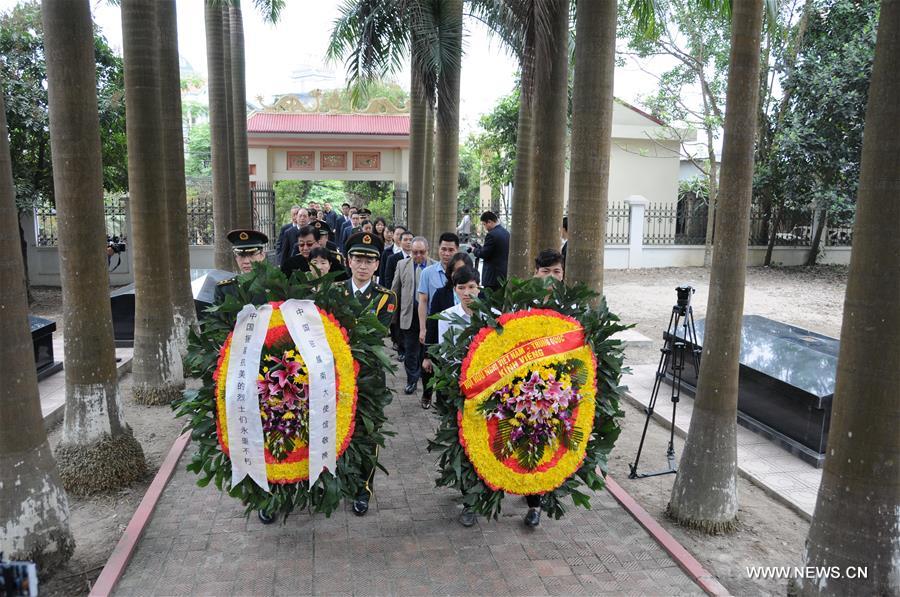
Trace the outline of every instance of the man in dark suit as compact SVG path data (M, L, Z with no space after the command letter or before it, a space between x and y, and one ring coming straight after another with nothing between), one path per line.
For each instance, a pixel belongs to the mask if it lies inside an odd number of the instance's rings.
M565 267L567 255L568 233L568 220L567 216L563 216L562 225L560 229L561 239L562 237L563 242L561 250L562 262L563 269Z
M498 289L502 279L506 279L508 268L510 233L499 223L497 215L491 211L486 211L481 215L480 219L487 233L483 247L477 244L470 250L478 258L484 261L483 276L482 281L485 288Z
M296 226L296 220L297 214L301 206L295 205L290 208L290 213L291 221L281 227L275 245L275 255L280 256L283 244L287 231Z
M309 225L310 221L309 211L305 208L298 209L294 228L290 228L286 231L278 256L278 265L283 266L288 259L296 252L300 229Z
M392 286L395 275L396 269L401 261L411 256L411 247L413 236L411 232L407 231L402 234L400 242L400 251L388 256L384 276L383 285L389 288Z

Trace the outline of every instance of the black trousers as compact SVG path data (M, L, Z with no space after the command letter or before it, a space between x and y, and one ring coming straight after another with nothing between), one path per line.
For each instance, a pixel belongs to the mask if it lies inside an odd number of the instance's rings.
M538 494L534 495L526 495L526 502L529 508L540 508L542 498L542 494Z
M405 356L404 365L407 377L407 385L416 384L420 378L423 384L423 397L430 397L433 391L427 386L432 374L422 369L422 364L426 355L426 347L419 340L419 324L418 319L414 313L413 322L409 330L402 330L403 345Z

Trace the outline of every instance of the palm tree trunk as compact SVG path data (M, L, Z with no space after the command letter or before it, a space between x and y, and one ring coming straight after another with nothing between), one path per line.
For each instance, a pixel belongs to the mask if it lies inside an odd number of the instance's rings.
M450 40L447 45L449 58L445 62L438 81L437 130L435 145L434 204L434 230L432 238L439 236L443 232L456 230L458 198L459 152L459 111L462 44L463 0L445 0L441 6L447 26L446 31L441 33Z
M564 211L568 94L569 0L549 0L551 5L548 10L551 16L551 31L549 36L538 35L536 39L536 89L541 91L535 97L535 128L541 132L535 134L534 168L535 174L533 211L535 215L532 251L537 252L546 248L560 249L559 231Z
M248 229L253 227L249 182L247 126L244 36L240 2L236 0L229 8L230 26L231 68L230 75L232 90L232 104L234 148L234 168L236 211L235 227Z
M407 205L407 224L416 235L424 233L423 212L425 167L426 125L426 104L422 79L416 65L417 61L413 57L411 71L410 104L410 138L409 161L409 183Z
M182 355L186 354L188 330L198 324L191 285L189 246L187 221L182 120L176 8L174 0L159 0L158 11L161 49L160 58L161 92L161 116L163 125L164 179L169 233L168 240L170 267L170 279L175 326L179 350Z
M168 228L164 198L163 137L160 124L161 109L159 59L160 50L156 19L156 0L123 0L121 5L126 98L126 116L128 129L129 185L133 218L132 230L134 251L135 297L135 334L132 373L135 399L142 404L167 404L179 395L184 383L181 358L178 350L171 299L169 266L167 256L159 258L159 247L167 247Z
M422 235L428 239L433 247L437 245L436 238L440 233L435 234L435 193L434 182L435 160L435 116L433 107L426 103L425 134L425 147L423 189L421 207Z
M109 281L104 250L105 230L100 132L97 106L93 27L88 0L67 2L44 2L42 11L47 69L51 148L59 233L60 271L63 293L63 330L65 346L66 399L63 438L56 452L60 475L67 490L82 494L122 487L143 476L145 469L143 453L125 420L119 394L111 311L108 291Z
M525 33L520 66L521 73L516 145L516 162L510 230L510 254L508 267L509 275L525 278L529 277L532 266L532 257L531 232L534 227L534 201L533 188L535 139L533 127L534 123L534 81L535 59L534 52L535 34L533 24Z
M222 12L218 5L207 0L205 7L205 22L208 74L209 107L214 233L215 269L234 270L235 262L226 236L230 229L231 213L231 204L229 198L229 191L232 169L229 168L229 142L227 121L228 117L226 98Z
M228 183L228 194L230 207L229 230L237 228L237 212L238 212L236 191L235 160L234 104L232 70L232 46L229 11L228 6L222 6L223 44L223 74L225 82L227 142L228 168L229 172Z
M867 110L852 252L845 302L831 425L822 479L804 554L805 566L867 566L867 578L830 578L827 583L800 580L800 595L900 594L898 512L900 508L900 476L897 469L897 456L900 452L898 388L900 384L900 282L900 237L895 233L900 225L900 183L896 177L900 167L900 137L896 124L900 118L900 81L895 74L900 70L900 3L882 2Z
M0 251L5 257L0 262L0 354L0 420L0 530L0 550L11 560L34 560L41 569L53 569L65 563L71 556L75 546L69 527L69 512L67 496L61 485L55 461L44 430L28 315L23 262L20 258L18 224L3 93L0 95Z
M711 532L733 529L738 507L736 429L739 359L749 230L749 213L752 191L754 134L756 130L760 44L764 0L747 0L733 3L731 48L727 92L727 109L724 130L722 178L716 217L716 234L711 273L703 354L692 418L668 508L669 515L681 524Z
M582 2L577 5L576 26L576 68L574 81L569 204L569 223L570 239L566 259L567 280L585 283L592 289L602 294L612 122L617 7L615 0L603 2Z

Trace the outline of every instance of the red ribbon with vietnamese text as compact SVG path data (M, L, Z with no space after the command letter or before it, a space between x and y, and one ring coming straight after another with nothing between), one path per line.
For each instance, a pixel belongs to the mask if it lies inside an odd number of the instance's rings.
M492 363L479 371L470 374L466 367L461 373L460 387L467 400L471 399L481 393L504 377L513 373L524 366L543 358L560 354L579 348L585 344L583 329L579 328L568 332L533 339L519 344L500 356Z

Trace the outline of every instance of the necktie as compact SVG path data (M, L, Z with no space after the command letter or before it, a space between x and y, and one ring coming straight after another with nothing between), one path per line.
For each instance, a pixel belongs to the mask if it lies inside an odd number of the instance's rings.
M356 290L355 292L355 296L357 299L358 300L362 301L363 296L363 292L360 290Z

